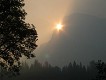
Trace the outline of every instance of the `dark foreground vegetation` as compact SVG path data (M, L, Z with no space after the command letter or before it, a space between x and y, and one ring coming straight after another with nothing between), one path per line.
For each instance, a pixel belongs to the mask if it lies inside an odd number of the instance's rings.
M98 71L100 71L100 69L97 70L97 67L99 68L100 67L102 63L99 62L98 64L94 61L91 61L88 66L84 66L80 63L81 64L76 64L76 62L70 63L66 66L65 66L62 68L61 68L57 66L52 66L47 62L46 62L43 64L39 63L36 59L34 63L34 64L29 67L27 63L23 63L23 67L20 73L20 75L15 77L6 77L7 75L5 76L4 74L3 80L7 80L7 79L8 78L8 80L93 80L93 79L100 80L106 80L104 79L96 79L97 74L98 76ZM97 66L95 65L97 64ZM102 70L102 67L101 68Z
M37 31L35 30L35 26L25 22L25 17L27 14L23 8L25 4L24 1L25 0L0 0L0 67L3 67L1 68L11 72L12 74L12 72L18 74L20 70L20 59L23 55L24 56L29 59L30 58L35 56L30 52L32 52L36 49L37 45L36 46L37 36Z

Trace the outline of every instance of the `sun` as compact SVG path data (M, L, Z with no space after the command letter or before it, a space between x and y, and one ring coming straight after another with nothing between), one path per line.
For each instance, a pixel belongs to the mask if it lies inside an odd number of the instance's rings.
M60 23L56 25L56 28L58 31L62 29L63 25Z

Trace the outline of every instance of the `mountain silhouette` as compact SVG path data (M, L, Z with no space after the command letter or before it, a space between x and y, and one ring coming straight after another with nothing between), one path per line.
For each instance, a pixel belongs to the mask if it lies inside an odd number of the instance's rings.
M106 28L106 19L104 18L100 18L98 17L85 14L72 14L74 15L70 15L66 17L65 16L63 23L64 27L63 31L57 32L55 30L50 41L42 45L38 50L36 55L38 60L42 62L43 61L48 61L50 64L55 65L62 66L68 64L71 60L71 62L75 61L79 63L80 62L87 65L91 60L96 60L100 59L106 61Z

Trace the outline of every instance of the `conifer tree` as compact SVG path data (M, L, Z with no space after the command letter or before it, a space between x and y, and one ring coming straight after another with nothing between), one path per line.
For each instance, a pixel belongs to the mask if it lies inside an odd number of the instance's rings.
M4 69L8 71L17 72L19 72L20 68L20 59L23 55L27 57L28 58L34 57L35 56L31 53L35 48L36 50L37 44L36 46L37 37L37 33L35 29L35 26L32 24L31 26L30 24L25 22L25 18L26 14L27 14L23 8L24 4L24 0L0 0L0 66Z
M100 60L99 59L96 65L97 70L98 74L99 75L97 75L95 80L106 80L106 64Z

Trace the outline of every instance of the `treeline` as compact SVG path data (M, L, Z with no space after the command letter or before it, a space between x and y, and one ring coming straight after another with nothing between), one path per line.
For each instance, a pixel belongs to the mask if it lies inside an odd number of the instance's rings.
M96 63L95 61L91 61L89 65L89 66L86 67L84 66L80 63L81 64L76 64L75 60L73 63L69 63L69 65L65 66L62 68L61 68L57 66L52 66L47 62L46 62L43 64L39 63L36 59L34 63L34 64L29 67L27 63L23 63L23 67L20 73L21 73L20 75L9 79L12 80L12 79L15 80L90 80L95 79L95 78L97 74L97 72L95 64Z

